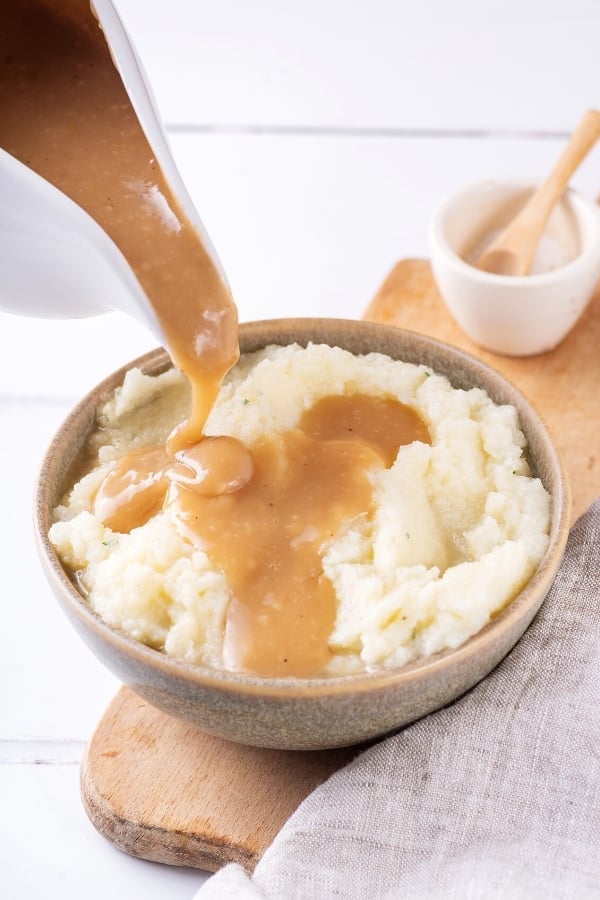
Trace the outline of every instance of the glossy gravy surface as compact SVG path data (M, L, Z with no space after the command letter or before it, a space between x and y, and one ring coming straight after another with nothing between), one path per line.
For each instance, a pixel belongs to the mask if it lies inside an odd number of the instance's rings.
M265 675L308 675L321 673L329 658L328 640L335 620L335 596L319 559L323 546L349 519L369 513L373 502L369 470L392 463L399 446L414 440L430 441L426 427L414 412L392 398L328 397L315 404L292 432L266 436L249 450L232 437L203 437L203 428L223 378L238 358L237 312L229 291L170 191L142 131L87 0L14 0L3 16L0 31L0 145L77 202L104 228L126 257L155 310L174 362L192 383L192 415L169 438L166 445L129 454L114 465L97 494L94 511L103 522L117 532L129 532L169 505L184 536L205 550L226 575L232 594L227 616L224 650L226 666Z
M190 378L193 394L191 421L172 439L176 447L197 441L223 377L238 357L237 311L229 291L209 257L199 237L182 212L165 181L137 119L88 0L12 0L3 11L0 27L0 146L67 194L100 224L124 254L154 308L175 364Z
M328 641L334 626L336 606L333 588L323 571L321 552L347 521L372 512L373 498L369 472L392 464L401 445L417 440L429 443L429 433L417 413L393 398L358 395L326 396L305 412L295 430L263 436L247 453L245 480L234 485L214 484L203 453L215 454L224 460L233 451L232 473L239 473L239 443L228 437L206 438L193 454L181 454L173 464L163 448L153 448L120 460L107 477L96 496L96 515L116 531L123 532L143 524L157 510L169 504L181 533L209 555L214 564L224 571L232 595L228 606L223 658L228 668L274 676L308 676L324 671L331 656Z

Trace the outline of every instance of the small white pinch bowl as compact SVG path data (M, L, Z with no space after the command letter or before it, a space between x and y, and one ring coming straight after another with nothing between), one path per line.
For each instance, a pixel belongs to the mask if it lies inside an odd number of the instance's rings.
M568 258L567 263L537 273L534 261L533 273L526 276L505 276L482 271L466 260L475 256L485 247L485 235L495 234L513 218L537 186L534 182L518 179L481 181L461 189L442 202L434 212L429 226L429 244L433 274L442 297L459 326L477 344L498 353L513 356L528 356L550 351L561 342L577 322L594 293L600 274L600 207L588 197L570 188L553 211L542 240L565 251Z

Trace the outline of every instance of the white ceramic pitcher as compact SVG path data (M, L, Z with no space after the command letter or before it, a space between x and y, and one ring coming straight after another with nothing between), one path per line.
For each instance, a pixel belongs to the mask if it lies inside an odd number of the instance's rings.
M160 342L164 343L156 317L146 295L122 253L106 233L86 212L63 193L5 151L0 150L0 309L19 315L48 318L82 318L117 309L129 314L148 328ZM142 128L174 196L191 224L197 231L216 268L225 280L221 264L174 162L146 75L127 32L111 0L95 0L94 9L115 63Z

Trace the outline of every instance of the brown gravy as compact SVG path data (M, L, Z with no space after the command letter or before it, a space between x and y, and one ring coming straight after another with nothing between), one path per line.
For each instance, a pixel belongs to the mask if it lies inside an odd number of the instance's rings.
M96 495L95 514L118 533L141 525L167 502L183 535L207 553L215 565L224 571L232 594L227 613L224 656L228 668L276 676L305 676L323 671L330 657L328 642L335 620L335 598L332 586L323 571L320 555L323 547L346 522L372 510L371 470L393 464L400 446L416 440L430 442L428 431L415 411L393 398L356 394L324 397L305 412L295 430L266 436L252 446L251 453L231 437L206 438L193 449L179 453L174 463L161 446L128 455L113 467ZM210 463L205 454L216 455L238 480L213 485ZM245 477L239 481L241 454L246 454Z
M88 0L63 0L60 4L45 0L13 0L3 12L0 30L0 146L67 194L101 225L125 256L154 308L175 364L191 379L194 400L190 422L172 439L175 447L197 442L223 377L238 357L237 313L232 297L197 235L174 199L140 126Z
M416 440L429 441L428 430L416 414L397 400L360 395L324 398L312 407L293 431L265 437L249 450L232 437L203 437L204 424L225 374L238 359L237 313L231 296L197 235L172 196L141 128L87 0L63 0L59 13L50 0L13 0L0 25L0 145L73 199L103 227L126 257L155 310L175 365L187 375L192 385L192 414L169 438L166 445L130 454L113 466L96 496L96 515L116 532L129 532L168 504L182 532L224 570L232 593L225 632L225 662L231 668L266 675L308 675L321 673L329 660L328 639L334 624L336 597L319 560L323 546L349 519L368 513L372 504L369 470L392 463L400 445Z

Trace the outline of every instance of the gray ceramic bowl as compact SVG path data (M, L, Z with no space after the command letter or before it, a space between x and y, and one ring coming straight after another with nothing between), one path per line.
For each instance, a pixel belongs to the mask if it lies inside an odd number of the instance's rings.
M395 328L356 321L314 319L253 322L240 327L241 351L251 351L269 344L324 342L361 354L375 350L409 362L422 363L449 377L455 388L483 387L495 401L515 405L528 443L530 464L552 497L551 535L547 553L527 586L491 623L456 650L449 650L398 669L336 678L292 679L259 678L200 667L162 655L103 623L80 595L66 573L47 537L53 508L71 482L70 475L94 423L95 410L123 380L125 369L114 373L80 402L59 430L43 461L37 489L35 516L39 549L48 580L71 621L95 654L128 686L156 707L199 726L203 731L244 744L285 749L324 749L367 741L415 720L451 702L486 676L512 648L531 622L551 586L562 557L568 533L570 501L566 476L542 421L518 391L492 369L459 350L420 335ZM165 351L157 350L132 363L149 373L158 373L171 365Z

